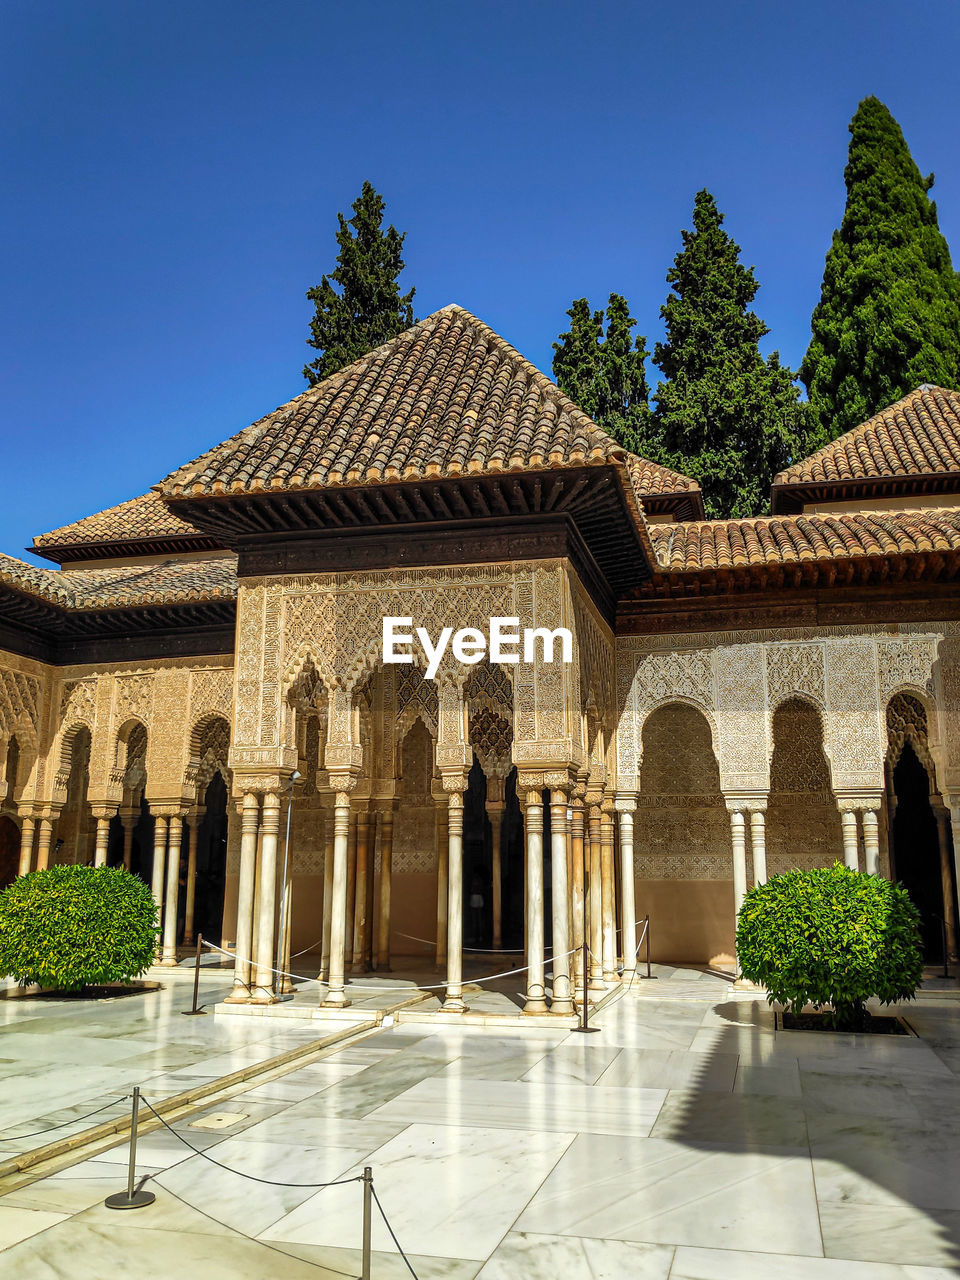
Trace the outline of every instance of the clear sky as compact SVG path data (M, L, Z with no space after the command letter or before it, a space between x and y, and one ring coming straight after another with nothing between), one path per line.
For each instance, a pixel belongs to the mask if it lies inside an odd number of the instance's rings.
M144 491L171 470L302 390L309 308L303 293L334 265L336 220L367 178L386 196L389 219L407 233L405 284L415 286L418 318L452 301L469 308L549 373L552 344L576 295L601 304L612 289L625 294L651 343L659 335L666 274L700 186L712 189L762 287L755 306L772 331L766 343L795 368L804 353L830 235L842 216L848 121L863 95L877 94L898 118L921 170L934 170L941 225L960 260L960 162L955 68L960 44L960 5L954 0L633 3L593 0L481 4L248 0L4 0L0 7L0 290L0 550L19 556L30 537Z

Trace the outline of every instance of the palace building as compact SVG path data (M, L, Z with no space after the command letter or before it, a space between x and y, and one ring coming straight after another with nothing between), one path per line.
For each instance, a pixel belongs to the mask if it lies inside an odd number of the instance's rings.
M696 482L625 451L509 345L466 311L452 305L275 410L126 503L35 538L32 550L58 568L0 556L0 873L4 880L56 862L122 863L148 880L162 909L162 964L197 935L236 951L234 1002L272 1003L286 956L315 951L332 1011L346 1004L348 978L427 955L439 966L446 1012L464 1009L464 947L526 951L525 1010L571 1014L587 929L591 986L602 991L635 968L639 921L649 916L654 958L703 965L732 963L736 907L749 885L777 872L835 862L901 879L923 912L927 961L957 960L956 856L960 842L960 393L926 385L775 478L771 517L707 521ZM405 617L430 632L489 627L493 617L572 634L572 661L464 662L448 651L429 680L417 645L410 665L383 663L383 617Z

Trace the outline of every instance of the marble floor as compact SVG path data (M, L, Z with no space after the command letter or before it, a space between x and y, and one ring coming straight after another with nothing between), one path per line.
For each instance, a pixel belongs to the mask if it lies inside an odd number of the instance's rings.
M303 1067L207 1107L141 1139L139 1169L158 1198L153 1206L127 1215L105 1210L103 1199L124 1185L125 1144L0 1196L0 1272L25 1280L97 1280L122 1275L164 1280L195 1272L210 1280L360 1276L361 1170L371 1165L377 1193L416 1274L423 1280L936 1280L960 1274L960 1001L935 993L906 1010L917 1038L841 1037L777 1031L765 1002L709 975L665 968L597 1013L598 1033L585 1036L540 1026L523 1031L398 1024ZM410 1275L381 1219L375 1213L373 1275L380 1280ZM209 1045L220 1060L257 1050L257 1041ZM76 1041L103 1038L77 1023Z

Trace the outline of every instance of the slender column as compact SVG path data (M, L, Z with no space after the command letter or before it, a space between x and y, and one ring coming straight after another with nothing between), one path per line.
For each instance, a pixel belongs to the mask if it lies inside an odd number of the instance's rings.
M185 891L185 920L184 943L189 945L195 942L194 924L195 902L195 889L197 862L197 853L200 819L200 812L194 808L187 816L188 843L187 873Z
M956 963L958 959L957 942L956 911L950 861L950 818L949 811L941 805L934 805L934 812L937 822L941 867L942 894L944 907L944 916L947 932L948 959L950 963Z
M952 837L954 883L960 885L960 794L951 793L943 797L946 803ZM956 928L951 936L950 946L956 949ZM952 907L953 897L951 892L950 897ZM945 828L944 836L945 842L947 833Z
M733 856L734 911L735 923L747 891L746 848L746 828L743 808L730 809L731 835Z
M333 899L334 837L334 815L324 811L324 848L321 964L320 978L324 981L328 979L330 966L331 926Z
M750 828L753 863L754 881L756 885L765 884L767 879L765 840L765 811L759 808L751 808L750 813Z
M843 848L845 865L852 870L859 870L857 819L856 810L849 808L841 810Z
M869 874L877 874L879 870L879 838L878 815L874 809L863 809L862 814L865 870Z
M349 828L351 824L350 797L347 791L337 791L335 795L333 830L333 867L328 990L323 1003L326 1007L343 1008L350 1004L345 994L345 953L346 937Z
M626 981L634 976L636 968L637 936L635 894L634 850L634 816L635 798L629 796L618 800L620 835L621 867L623 976Z
M345 970L348 974L352 972L355 946L355 923L357 880L357 812L351 808L348 840L347 893L345 935Z
M582 1001L584 984L583 961L583 944L585 889L584 860L584 814L582 798L575 795L572 802L572 811L570 828L571 840L572 919L572 945L575 949L573 969L576 998Z
M570 1014L574 1012L570 978L570 940L569 923L570 919L567 865L567 798L565 790L551 791L551 840L553 955L553 990L551 1011L558 1014Z
M31 870L35 828L34 817L24 816L22 820L18 876L27 875Z
M37 870L47 869L54 830L55 820L49 816L42 816L39 822L37 848Z
M502 887L501 840L504 806L501 801L488 802L485 809L490 822L492 839L491 852L492 931L492 948L497 951L502 945Z
M123 831L123 866L127 871L131 871L132 859L132 843L139 814L138 810L123 810L120 815Z
M614 867L614 828L610 809L605 806L601 812L600 836L601 842L601 896L602 918L602 974L604 982L612 984L619 980L617 965L615 900Z
M166 876L166 889L163 930L163 949L160 963L166 966L175 966L177 962L177 935L180 859L183 829L182 815L177 814L169 819Z
M259 1003L272 1003L275 999L273 970L275 963L274 949L277 884L277 856L280 821L280 801L277 793L269 792L264 796L263 810L259 910L257 922L256 965L254 1000Z
M448 842L447 874L448 890L447 921L447 965L446 992L443 1007L444 1012L464 1012L467 1007L463 999L462 988L462 885L463 865L462 846L463 824L463 790L450 790L448 794L448 811L447 820ZM458 784L465 789L466 779L444 778L445 787Z
M448 903L449 892L448 885L449 849L448 838L448 803L446 799L438 803L436 828L437 836L437 919L435 965L442 971L447 965Z
M370 812L365 806L357 815L356 871L355 880L355 914L353 964L353 972L364 972L367 968L367 957L370 929L370 905L368 901L368 873L370 857Z
M543 813L541 791L536 788L527 789L524 818L526 851L526 900L525 904L527 975L525 1014L546 1013L544 970L544 896L543 873Z
M254 901L258 842L259 838L260 804L258 795L247 791L243 796L241 808L241 834L234 977L233 992L226 998L228 1002L245 1002L251 997Z
M111 817L107 811L98 807L95 813L96 826L94 863L96 867L106 866L108 858L109 833Z
M393 819L393 804L391 801L383 810L381 816L379 903L377 962L377 971L390 972L390 936L391 912Z
M587 835L589 843L589 870L587 891L589 895L589 939L590 963L589 985L591 989L603 989L602 946L602 888L601 865L601 839L600 835L601 813L599 806L590 805Z
M159 813L154 815L154 847L151 888L153 896L160 912L163 908L164 882L168 819Z

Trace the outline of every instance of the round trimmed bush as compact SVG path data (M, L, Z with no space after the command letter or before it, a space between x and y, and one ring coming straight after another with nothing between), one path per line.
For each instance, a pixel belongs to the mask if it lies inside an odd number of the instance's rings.
M856 872L839 863L832 867L790 871L748 891L738 916L737 953L742 976L767 988L770 1002L778 1002L798 1016L806 1003L827 1011L830 1023L839 1030L858 1030L867 1024L866 1001L874 996L884 1004L912 998L923 977L919 913L903 887L880 876Z
M113 982L125 982L145 972L155 958L158 931L156 906L148 885L122 868L59 865L20 877L0 893L0 974L10 975L21 983L72 991Z

